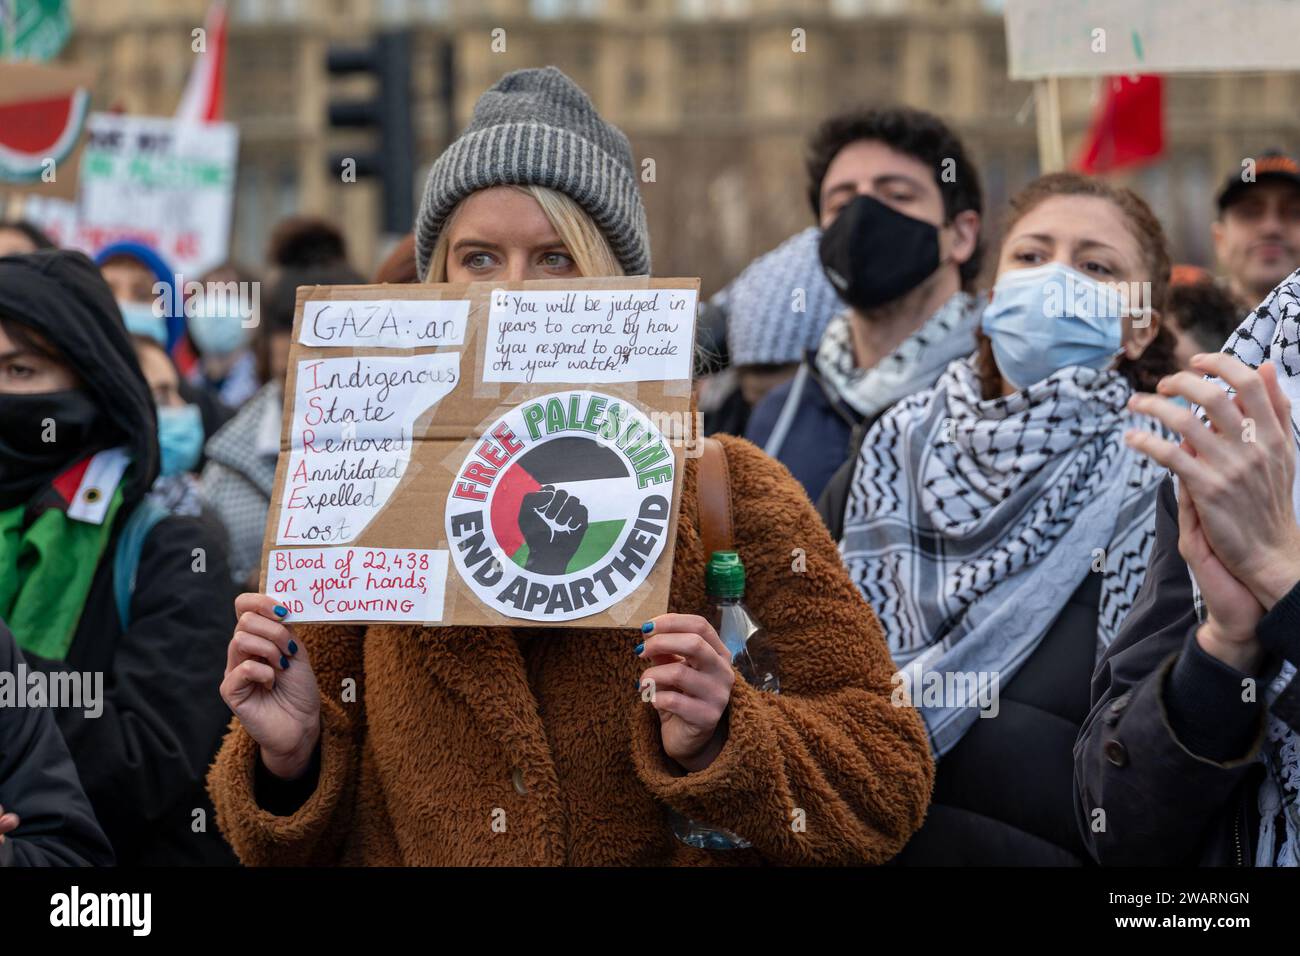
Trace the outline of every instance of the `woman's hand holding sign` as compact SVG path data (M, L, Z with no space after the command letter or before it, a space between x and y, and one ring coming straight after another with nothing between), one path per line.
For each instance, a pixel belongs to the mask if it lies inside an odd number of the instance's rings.
M654 618L646 626L648 636L637 651L638 656L654 663L641 676L640 685L659 715L662 742L665 753L690 773L710 766L727 740L722 718L728 706L735 677L730 654L711 624L701 616L668 613Z
M272 598L264 594L246 593L236 598L237 626L228 648L227 668L219 692L251 737L260 745L263 764L276 776L286 779L296 779L307 769L320 737L320 701L318 685L306 649L282 621L288 612Z

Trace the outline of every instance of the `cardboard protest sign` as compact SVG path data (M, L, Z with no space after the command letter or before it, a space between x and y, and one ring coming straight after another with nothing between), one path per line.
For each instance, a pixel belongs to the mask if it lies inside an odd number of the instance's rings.
M666 610L685 456L691 451L690 395L698 280L622 277L495 283L305 287L299 289L278 466L266 532L261 589L289 607L296 621L400 621L430 625L631 626Z

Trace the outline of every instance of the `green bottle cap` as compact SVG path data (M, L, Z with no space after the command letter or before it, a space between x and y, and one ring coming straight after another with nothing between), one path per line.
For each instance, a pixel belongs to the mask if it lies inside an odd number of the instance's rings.
M745 574L744 567L737 553L733 551L714 551L706 567L706 591L711 596L734 598L744 597L745 588Z

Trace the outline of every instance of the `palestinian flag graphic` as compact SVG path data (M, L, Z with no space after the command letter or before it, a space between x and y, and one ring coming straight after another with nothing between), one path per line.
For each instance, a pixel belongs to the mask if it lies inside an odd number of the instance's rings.
M512 618L552 623L592 617L618 604L642 587L668 544L677 465L674 453L653 419L631 401L590 390L576 388L537 396L508 407L497 420L485 424L451 480L444 517L450 560L462 583L489 611Z
M520 567L545 573L576 573L600 562L617 543L627 521L624 516L629 483L633 480L628 464L616 451L590 438L566 435L535 445L514 462L499 479L490 503L491 529L499 547ZM542 570L546 565L534 551L553 547L573 555L561 569Z

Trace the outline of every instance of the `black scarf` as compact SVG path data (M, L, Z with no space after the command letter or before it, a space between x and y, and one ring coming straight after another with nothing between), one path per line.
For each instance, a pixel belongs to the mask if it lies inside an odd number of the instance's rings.
M81 380L85 400L67 395L68 401L56 401L60 411L53 416L62 436L65 416L80 448L64 460L61 452L48 461L40 454L22 459L11 454L0 466L0 498L15 498L0 507L10 507L29 498L75 459L113 445L126 445L133 463L124 488L124 504L128 509L143 497L157 476L159 459L154 404L111 290L86 255L68 250L45 250L29 254L0 257L0 317L28 328L48 340ZM53 401L51 397L29 396L10 404ZM98 415L87 415L86 398L98 408Z

